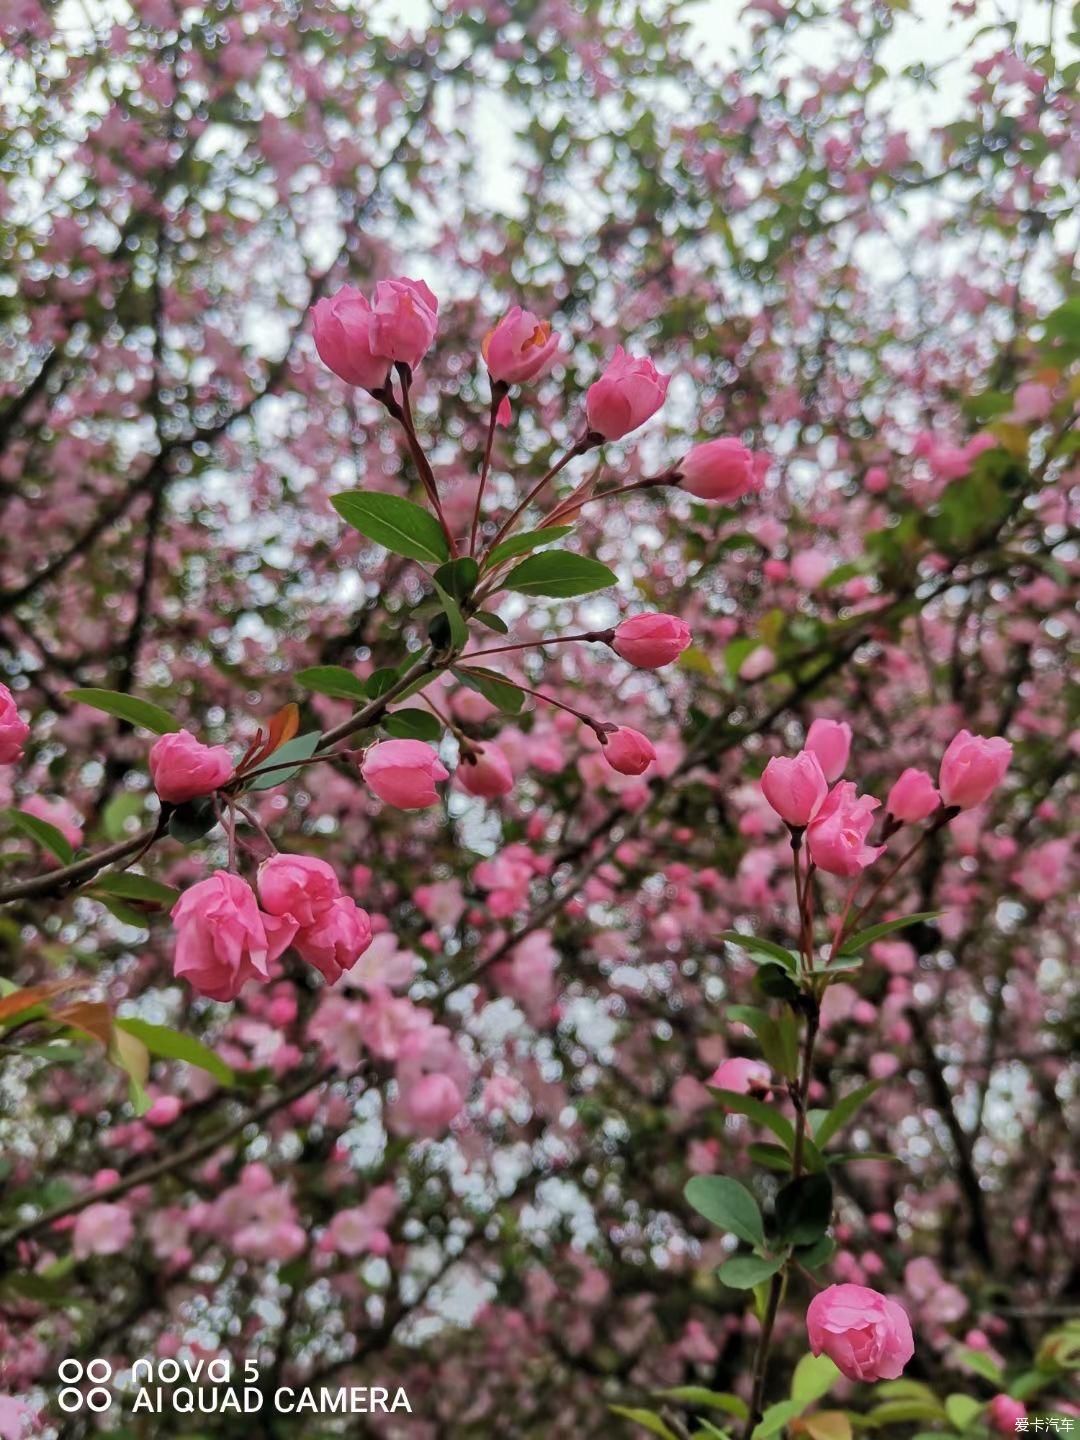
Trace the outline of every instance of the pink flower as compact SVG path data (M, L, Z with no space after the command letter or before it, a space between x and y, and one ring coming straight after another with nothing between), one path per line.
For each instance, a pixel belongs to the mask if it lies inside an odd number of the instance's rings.
M481 798L494 799L509 793L513 789L514 779L510 763L504 753L492 743L476 747L474 760L463 759L456 772L457 781L467 793Z
M393 1185L382 1185L371 1191L362 1205L338 1211L333 1217L320 1243L320 1248L351 1257L363 1254L387 1255L391 1249L391 1240L386 1228L400 1204Z
M217 1001L234 1000L248 979L269 979L269 964L287 948L295 932L295 924L288 918L263 915L251 887L236 875L220 870L185 891L170 912L177 930L173 972L179 978L186 978L196 991Z
M463 1103L461 1094L454 1082L448 1075L441 1073L430 1073L422 1076L403 1090L402 1110L407 1132L434 1139L444 1132L462 1108Z
M373 792L384 802L404 810L421 809L436 803L439 799L434 783L447 779L449 774L432 748L424 742L410 739L391 739L377 744L370 748L361 766L361 773Z
M148 760L151 775L157 795L164 802L178 804L212 793L230 777L234 768L230 754L224 746L206 746L185 730L160 736L150 749Z
M772 1075L768 1066L762 1062L749 1058L737 1057L721 1062L708 1081L709 1086L741 1094L747 1094L753 1091L761 1092L769 1089L772 1082Z
M805 749L816 755L820 763L827 782L832 785L843 773L848 761L852 738L851 728L847 723L820 718L812 722L806 738Z
M546 322L541 321L531 312L515 305L485 337L482 343L482 353L492 380L508 385L525 383L539 377L547 368L559 349L560 342Z
M853 782L842 782L834 787L807 828L807 841L810 857L819 869L836 876L853 877L879 857L886 847L866 845L866 837L873 825L873 813L881 804L876 798L857 794Z
M678 466L681 477L681 488L698 498L730 504L755 488L755 474L752 453L737 439L725 436L694 447Z
M154 1128L166 1128L175 1122L182 1110L182 1103L178 1096L172 1095L163 1095L156 1098L142 1117L143 1123Z
M987 1404L986 1415L992 1429L1001 1434L1013 1435L1019 1428L1017 1422L1026 1419L1027 1413L1024 1403L1006 1394L998 1394Z
M620 345L599 380L589 387L585 398L589 430L608 440L616 440L637 428L650 418L663 404L670 378L659 373L650 360L631 358Z
M898 1378L915 1351L910 1322L906 1312L898 1301L861 1285L841 1284L830 1286L813 1297L807 1312L807 1328L811 1351L816 1356L827 1354L846 1378L855 1381L872 1381Z
M379 349L376 318L367 300L354 286L344 286L333 297L320 299L313 308L312 319L314 338L317 351L325 365L347 383L371 391L380 390L386 383L390 367L390 358Z
M22 747L30 733L30 727L20 717L14 698L6 685L0 683L0 764L13 763L22 757Z
M690 645L692 638L691 631L684 621L674 616L654 613L646 613L624 619L616 628L611 646L621 658L638 667L650 669L662 667L672 662Z
M909 767L904 770L890 789L886 803L887 812L897 820L906 823L916 823L926 818L940 806L940 797L930 776L923 770Z
M313 856L278 853L264 861L258 870L258 887L260 903L264 911L273 916L288 916L299 927L313 925L342 893L336 873L328 863Z
M801 829L806 827L817 815L828 794L828 785L818 757L807 749L792 757L775 757L769 761L761 777L762 791L771 808L790 826Z
M437 327L438 300L424 282L401 277L380 282L375 286L373 310L375 330L375 350L380 355L415 369L431 346Z
M942 758L939 775L939 788L944 806L970 809L985 801L1001 781L1008 767L1012 752L1012 745L1001 737L982 738L962 729L951 741Z
M303 959L320 971L327 983L333 984L346 972L352 969L371 943L372 931L369 915L350 898L342 895L335 898L313 923L300 929L292 944Z
M636 776L644 773L656 759L656 751L650 740L640 732L630 727L620 727L613 733L608 735L602 750L603 757L613 769L622 774Z
M128 1248L134 1236L134 1229L130 1213L123 1205L104 1202L99 1202L88 1206L78 1214L73 1227L73 1253L77 1259L84 1260L93 1255L108 1256L118 1254Z

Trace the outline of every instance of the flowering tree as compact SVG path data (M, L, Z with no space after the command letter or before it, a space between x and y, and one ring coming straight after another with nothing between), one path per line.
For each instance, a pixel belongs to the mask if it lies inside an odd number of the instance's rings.
M301 0L62 5L23 0L3 13L0 689L0 1435L241 1433L472 1436L635 1434L850 1440L856 1428L967 1437L1071 1423L1077 1361L1074 1036L1076 503L1080 309L1068 292L1077 195L1076 14L1033 0L1021 26L960 1L934 20L961 58L897 63L930 23L897 0L748 5L736 63L704 54L700 6L450 3L412 30L366 7ZM156 1368L165 1399L143 1419L135 1361ZM920 119L946 72L955 110L939 123ZM508 198L488 170L498 154L520 189ZM358 1386L362 1413L332 1407Z

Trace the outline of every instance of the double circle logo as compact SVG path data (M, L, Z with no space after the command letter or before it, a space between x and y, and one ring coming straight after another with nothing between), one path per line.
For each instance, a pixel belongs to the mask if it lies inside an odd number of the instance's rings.
M65 1383L58 1393L58 1404L65 1413L75 1413L85 1405L93 1413L102 1413L108 1410L114 1397L105 1384L112 1378L112 1365L101 1357L89 1360L85 1366L78 1359L68 1358L61 1362L58 1370L59 1378ZM90 1387L84 1393L77 1385L85 1379L91 1382Z

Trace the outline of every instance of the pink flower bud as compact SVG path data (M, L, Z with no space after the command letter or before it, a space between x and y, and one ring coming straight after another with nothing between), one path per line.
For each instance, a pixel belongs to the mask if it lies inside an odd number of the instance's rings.
M598 381L589 387L586 397L587 420L590 430L608 440L616 440L642 425L660 408L665 398L670 378L661 374L649 359L632 359L620 345Z
M930 776L923 770L909 767L904 770L890 789L886 803L887 812L897 820L906 823L917 823L932 814L940 805L940 797Z
M150 749L148 763L155 789L160 799L166 803L178 804L212 793L230 777L234 768L229 752L224 746L206 746L185 730L160 736Z
M405 810L420 809L437 803L438 797L434 782L446 780L449 774L432 747L421 741L409 739L392 739L375 744L368 752L361 766L363 777L374 793L386 803Z
M347 383L371 391L377 391L385 385L390 370L390 358L380 350L375 316L367 300L354 286L344 286L333 297L320 299L312 309L312 322L316 350L325 365Z
M415 369L431 346L437 327L438 300L424 282L402 277L379 282L375 289L373 311L375 326L375 351L380 355Z
M544 373L559 350L560 342L546 322L541 321L531 312L515 305L485 337L482 343L482 353L492 380L506 384L521 384L534 380Z
M909 1317L900 1302L861 1285L841 1284L827 1287L813 1298L807 1310L807 1328L811 1351L816 1356L827 1354L846 1378L855 1381L872 1381L898 1378L915 1351Z
M853 877L879 857L886 847L866 845L866 838L873 825L873 813L881 802L867 795L857 795L853 782L842 782L834 787L808 826L807 841L810 857L819 869L836 876Z
M156 1098L142 1117L144 1124L154 1128L166 1128L175 1122L182 1110L182 1104L178 1096L171 1095L164 1095Z
M1006 1394L999 1394L992 1399L987 1406L986 1417L992 1429L1000 1434L1013 1435L1020 1428L1016 1422L1027 1419L1027 1412L1024 1403Z
M713 1073L708 1082L710 1086L740 1094L766 1091L771 1087L772 1075L769 1066L760 1061L742 1057L735 1057L722 1062Z
M690 645L692 638L689 627L678 617L655 613L645 613L623 620L615 630L612 647L621 658L638 667L650 669L662 667L672 662Z
M0 684L0 764L12 763L21 758L23 745L30 734L30 727L21 719L13 695L6 685Z
M939 775L939 788L944 806L971 809L986 800L1003 778L1011 759L1012 745L1003 738L976 736L963 729L951 741L942 758Z
M504 753L493 744L476 747L475 759L471 762L464 757L456 773L460 785L467 793L480 798L493 799L509 793L513 789L514 779L510 763Z
M262 914L250 886L237 876L220 870L185 891L170 912L177 930L173 974L186 980L201 994L220 1001L234 1000L248 979L269 977L269 963L278 957L291 942L296 929L292 920Z
M649 739L639 731L629 727L620 727L613 733L608 735L601 752L609 765L620 774L635 776L643 774L656 759L656 751Z
M803 750L793 757L775 757L769 761L761 777L761 789L770 806L790 827L805 828L818 813L827 796L828 786L819 759L811 751Z
M264 861L258 870L258 889L261 906L267 914L290 917L298 927L311 925L328 910L333 901L342 894L335 871L328 863L313 856L279 853Z
M681 489L701 499L731 504L756 487L752 453L737 439L725 436L694 447L678 466L681 477Z
M805 749L816 755L820 763L827 782L832 785L843 773L848 761L852 738L851 726L846 723L820 718L812 722L806 738Z

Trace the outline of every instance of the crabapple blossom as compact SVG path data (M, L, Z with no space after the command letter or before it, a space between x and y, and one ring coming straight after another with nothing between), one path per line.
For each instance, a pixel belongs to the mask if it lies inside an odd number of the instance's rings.
M456 772L456 777L461 786L467 793L480 798L493 799L511 793L514 783L514 777L509 761L501 749L491 743L474 748L471 757L465 754Z
M793 757L775 756L767 764L761 778L761 790L772 809L790 826L797 829L805 828L818 814L828 794L828 783L817 755L807 749Z
M30 732L30 727L20 716L12 693L6 685L0 684L0 764L10 764L19 759L23 752L22 748Z
M862 1285L840 1284L829 1286L814 1296L807 1311L807 1330L811 1350L814 1355L828 1355L847 1379L859 1381L872 1381L898 1378L915 1351L910 1320L902 1305L894 1299Z
M611 645L618 655L632 665L647 669L660 668L672 662L690 645L692 638L689 626L680 618L670 615L644 613L625 619L616 627Z
M269 966L290 944L297 928L291 919L263 914L251 887L237 875L219 871L185 890L170 912L176 932L173 968L177 977L187 980L195 990L209 998L222 1001L235 999L249 979L269 979Z
M914 767L908 767L900 775L891 787L886 802L887 813L902 823L916 823L926 818L940 807L940 797L931 777L927 772Z
M599 380L590 385L586 395L586 412L590 431L607 440L617 440L644 424L663 404L667 391L670 377L661 374L650 359L630 357L619 345Z
M970 809L984 802L1000 784L1008 768L1012 753L1012 745L1001 737L981 737L962 729L952 740L942 757L938 782L942 803L947 807Z
M755 488L755 475L752 454L738 439L723 437L695 446L678 464L681 488L697 498L730 505Z
M538 378L545 372L558 352L561 343L548 324L529 311L514 305L485 337L482 346L482 354L492 380L506 385L523 384ZM504 398L502 404L506 406L506 418L498 420L501 425L509 422L509 402Z
M150 749L148 763L154 787L160 799L168 803L179 804L210 793L218 789L233 772L233 761L225 746L205 746L185 729L160 736Z
M850 725L846 722L839 722L818 717L813 721L808 730L804 749L817 756L826 780L831 785L841 777L847 765L851 747L852 733Z
M652 765L656 758L656 750L648 738L632 727L620 726L614 732L607 735L602 750L604 758L610 766L621 774L634 776L642 774Z
M449 778L449 773L434 750L424 742L410 739L393 739L380 742L369 749L360 767L364 779L375 794L386 803L403 810L421 809L437 803L439 797L434 784Z

